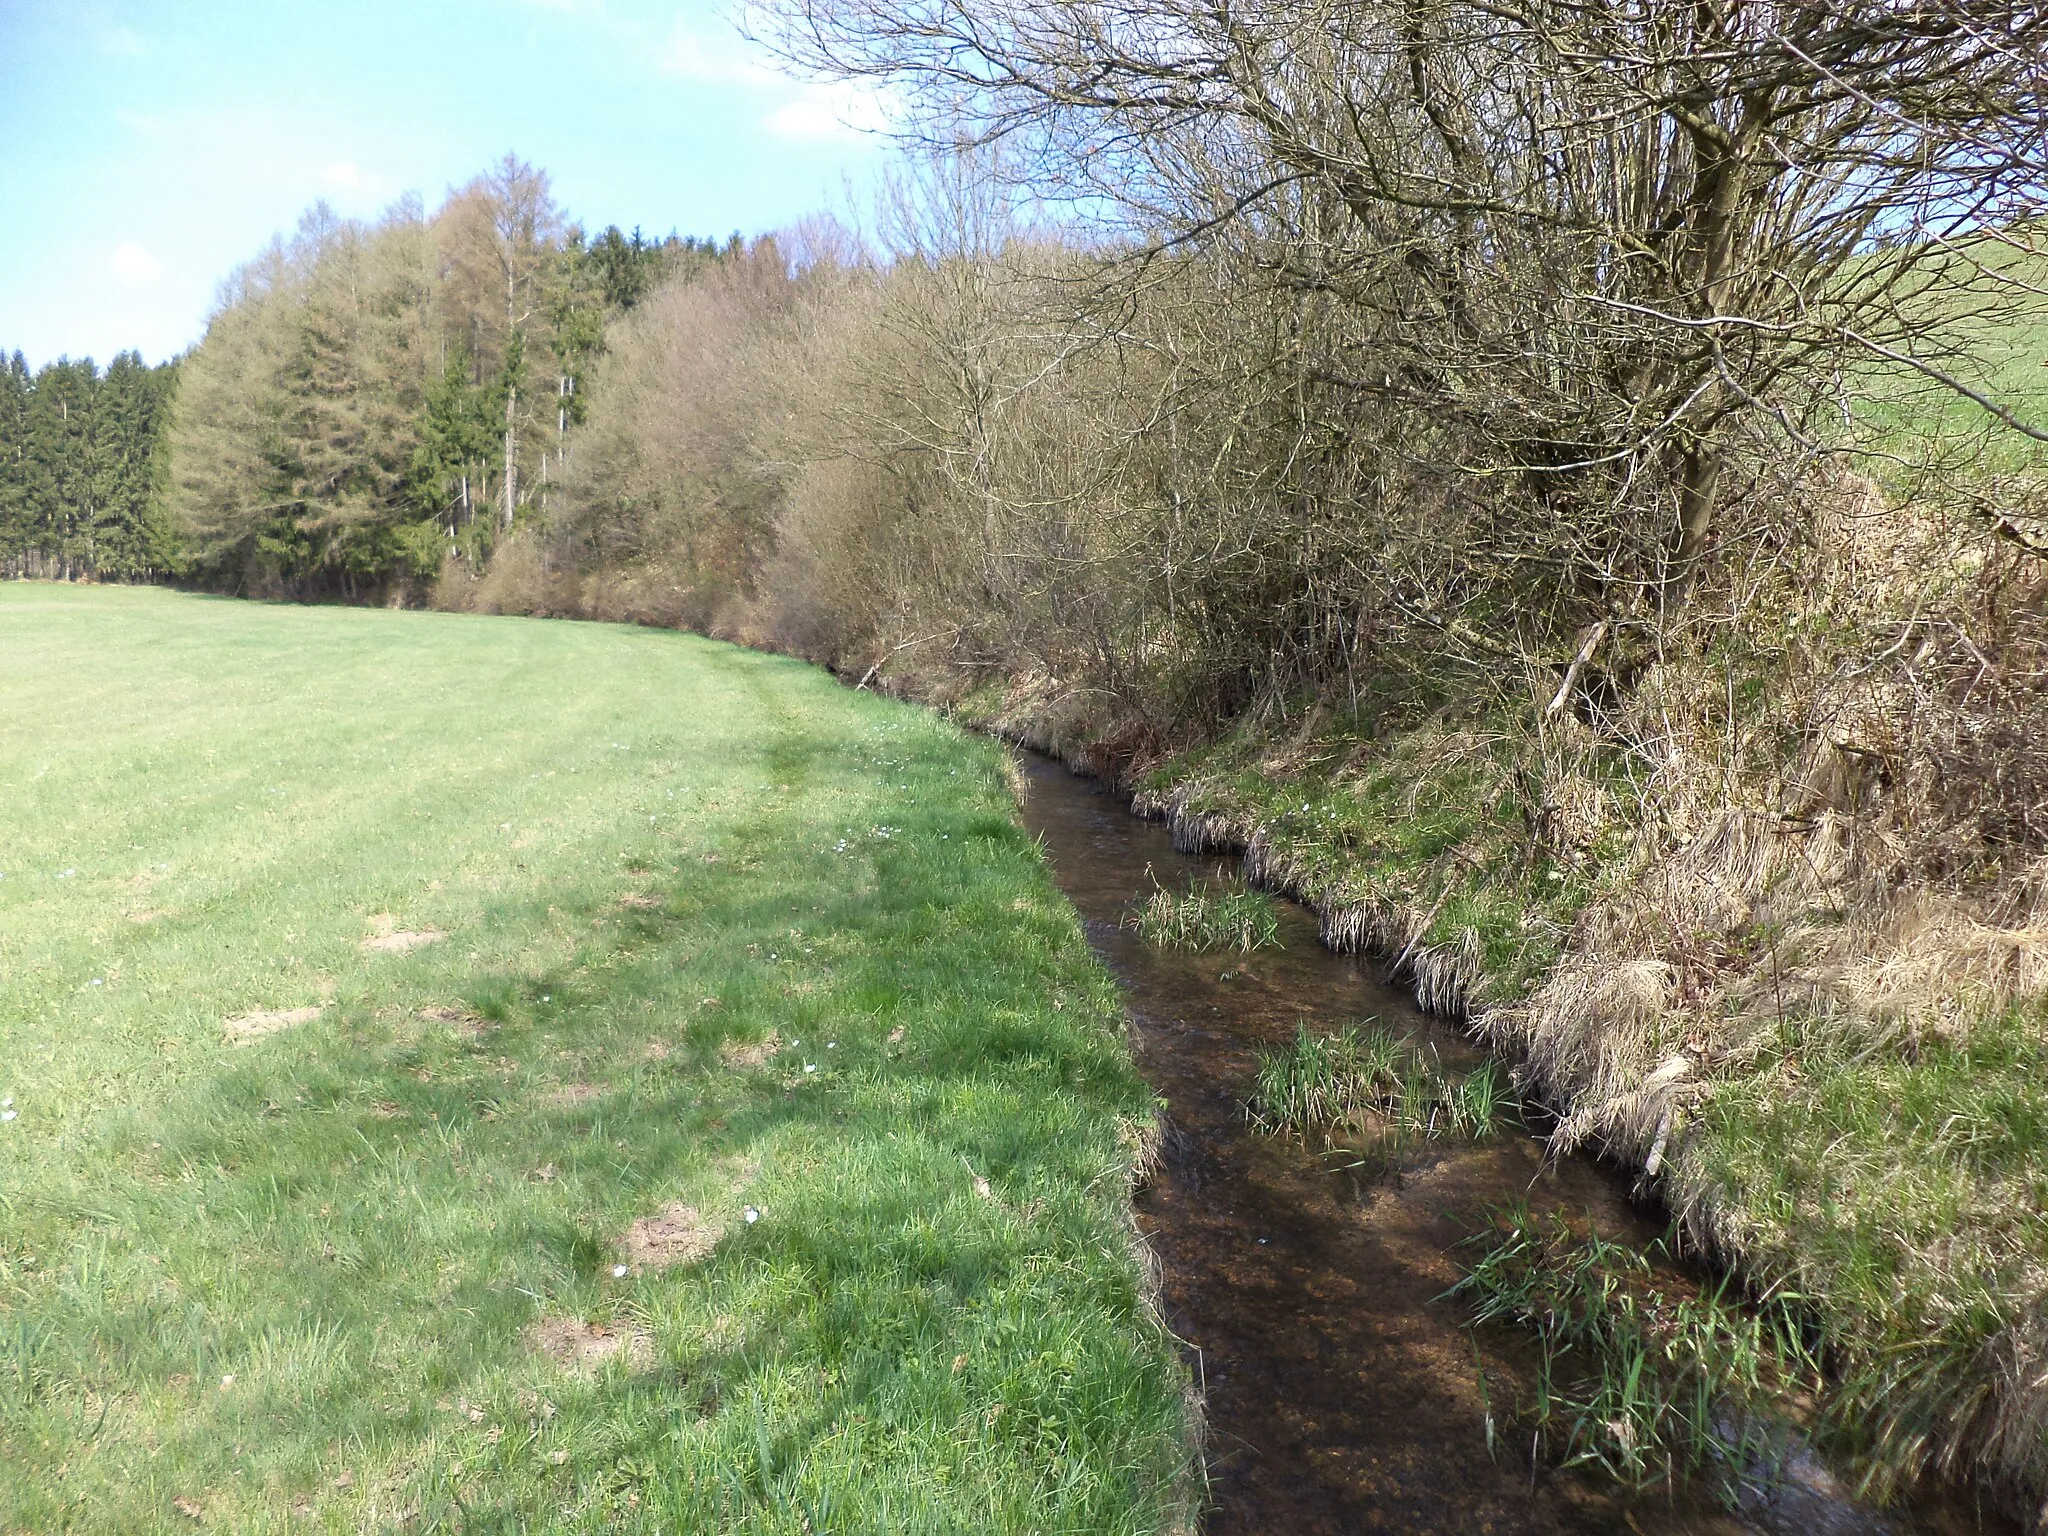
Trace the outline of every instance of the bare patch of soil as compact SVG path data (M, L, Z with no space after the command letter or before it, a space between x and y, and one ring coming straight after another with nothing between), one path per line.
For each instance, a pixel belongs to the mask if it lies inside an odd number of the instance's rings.
M230 1044L243 1045L294 1026L310 1022L319 1017L324 1010L324 1004L280 1010L260 1010L223 1020L222 1027L225 1038Z
M629 1369L640 1370L651 1364L654 1356L654 1338L646 1329L633 1325L592 1323L570 1318L542 1318L528 1330L527 1339L531 1348L548 1356L559 1367L575 1376L594 1376L608 1359L623 1358Z
M724 1234L723 1225L702 1215L694 1206L673 1202L657 1213L633 1222L622 1238L619 1246L630 1264L645 1270L658 1270L681 1264L694 1263L711 1254Z
M666 900L659 896L643 893L628 893L620 898L618 905L623 908L645 911L660 910L666 908Z
M748 1067L762 1065L780 1049L779 1031L771 1031L762 1041L751 1044L728 1040L721 1045L720 1054L725 1064L732 1067Z
M471 1040L483 1038L495 1027L493 1023L471 1010L459 1007L431 1006L418 1010L418 1016L424 1021L445 1024L459 1035Z
M595 1102L601 1095L602 1091L597 1085L586 1083L573 1083L556 1088L545 1095L543 1102L551 1108L572 1108Z
M442 931L431 929L414 930L397 928L397 919L389 913L374 915L370 920L375 932L361 942L360 946L365 952L380 953L405 953L440 940L446 936Z

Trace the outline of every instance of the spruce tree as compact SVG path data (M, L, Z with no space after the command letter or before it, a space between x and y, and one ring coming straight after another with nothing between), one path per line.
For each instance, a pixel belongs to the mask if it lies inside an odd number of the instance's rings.
M91 573L94 563L94 544L101 476L100 450L97 438L98 374L93 360L60 358L37 372L27 411L27 462L25 521L32 570L64 578Z
M94 574L102 579L145 580L167 571L174 563L173 539L164 499L167 450L164 430L175 373L171 364L152 370L134 351L118 354L100 382L97 421L99 455Z
M28 545L27 516L27 431L32 379L23 356L18 350L0 362L0 574L19 575Z

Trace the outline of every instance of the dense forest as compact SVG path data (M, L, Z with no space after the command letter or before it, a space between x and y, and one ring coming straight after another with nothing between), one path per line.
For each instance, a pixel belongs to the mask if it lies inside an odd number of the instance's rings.
M31 373L20 353L0 361L0 575L145 581L163 577L177 567L177 541L165 498L168 443L165 430L176 377L175 364L147 367L136 353L119 353L103 374L90 359L58 359Z

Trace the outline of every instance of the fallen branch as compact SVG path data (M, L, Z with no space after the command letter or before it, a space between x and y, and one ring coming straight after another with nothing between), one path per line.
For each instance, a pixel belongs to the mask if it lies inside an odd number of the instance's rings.
M1564 708L1580 675L1609 629L1609 622L1604 619L1595 623L1568 668L1561 684L1545 710L1546 718L1553 717Z

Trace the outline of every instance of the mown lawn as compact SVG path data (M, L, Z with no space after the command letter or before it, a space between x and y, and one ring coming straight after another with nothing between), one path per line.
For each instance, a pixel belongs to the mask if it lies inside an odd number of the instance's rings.
M1013 815L996 749L922 712L844 690L813 669L674 634L545 622L243 604L160 592L0 584L0 1098L0 1389L0 1530L1153 1532L1182 1519L1190 1441L1179 1364L1145 1307L1127 1228L1127 1174L1151 1106L1122 1042L1118 998Z

